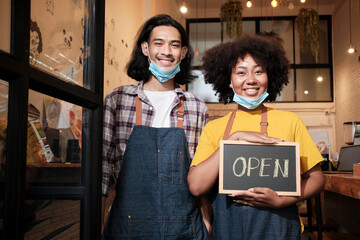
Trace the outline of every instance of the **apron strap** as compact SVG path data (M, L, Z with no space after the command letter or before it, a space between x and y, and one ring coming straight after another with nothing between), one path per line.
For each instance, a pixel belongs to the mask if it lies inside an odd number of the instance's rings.
M136 124L137 126L142 125L142 103L138 96L137 95L135 99L136 105Z
M180 100L178 107L177 114L177 128L183 128L184 110L183 112L183 100L181 97Z
M137 95L135 99L136 105L136 124L137 126L142 125L142 103L138 96ZM183 110L183 99L181 98L178 106L177 115L177 128L183 128L184 111Z
M239 110L243 110L241 106L238 103L236 109L232 112L227 124L226 128L224 133L223 140L225 140L229 138L230 133L234 120L236 113ZM261 108L261 120L260 125L261 127L260 132L263 134L267 134L267 128L268 124L267 119L267 107L266 107L262 104L258 107Z

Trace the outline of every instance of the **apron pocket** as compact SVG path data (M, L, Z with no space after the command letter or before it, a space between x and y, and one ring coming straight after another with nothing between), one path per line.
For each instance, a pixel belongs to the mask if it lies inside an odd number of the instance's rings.
M184 184L184 163L184 152L180 151L172 151L162 152L158 149L158 175L159 183L172 184Z

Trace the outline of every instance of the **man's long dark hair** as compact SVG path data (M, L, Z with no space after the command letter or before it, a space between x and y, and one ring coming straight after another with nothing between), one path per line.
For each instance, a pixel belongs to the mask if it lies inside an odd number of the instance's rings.
M181 47L187 47L188 49L187 53L184 59L181 61L180 66L181 71L177 74L174 79L176 83L180 84L184 84L189 83L196 77L191 74L191 62L193 58L194 53L189 43L187 35L185 30L180 23L176 21L168 15L162 14L163 15L158 15L151 18L142 25L137 34L136 42L132 54L131 58L127 65L127 72L128 76L138 81L144 80L144 82L148 81L150 77L151 73L148 69L149 67L148 57L143 54L141 46L142 42L148 42L152 31L155 27L160 26L171 26L177 29L181 36Z

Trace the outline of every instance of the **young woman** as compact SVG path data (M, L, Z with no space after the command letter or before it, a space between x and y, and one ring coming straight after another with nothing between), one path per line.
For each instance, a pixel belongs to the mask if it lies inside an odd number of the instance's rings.
M300 118L294 113L267 108L262 104L265 100L274 101L281 91L284 85L288 83L288 76L289 64L282 46L277 40L267 37L253 36L247 35L234 41L220 44L207 51L203 59L205 74L205 81L212 84L219 96L221 102L226 103L233 101L237 103L237 109L226 116L208 123L203 130L188 176L189 190L196 196L207 196L211 191L210 198L213 212L212 231L213 239L301 239L301 226L296 203L304 200L323 190L324 180L319 164L323 159ZM280 196L270 188L257 187L227 196L217 192L217 183L219 168L219 144L221 139L242 140L258 143L274 143L282 141L300 143L301 167L301 196Z

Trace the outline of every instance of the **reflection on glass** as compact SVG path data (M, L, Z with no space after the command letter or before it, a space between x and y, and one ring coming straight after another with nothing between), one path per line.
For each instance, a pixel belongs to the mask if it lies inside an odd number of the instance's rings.
M30 52L29 61L33 66L50 73L66 81L74 83L83 87L83 68L85 47L84 46L84 25L86 9L84 0L68 1L61 2L61 4L55 4L55 1L49 1L31 0L31 7L30 32Z
M9 87L8 82L1 80L0 81L0 182L3 183L5 179L5 173L6 151L7 129L8 109L8 97Z
M326 20L319 20L319 51L318 56L313 56L311 52L310 45L310 36L309 38L307 51L303 52L300 50L299 35L298 31L295 31L295 48L296 64L317 64L315 63L327 64L329 63L328 50L328 21Z
M4 191L5 187L4 188L5 180L5 174L6 154L7 131L8 108L8 97L9 87L8 82L4 81L0 79L0 187L1 191L3 191ZM3 219L1 216L4 216L4 199L5 193L1 192L0 195L1 196L0 200L0 233L2 233L3 227Z
M83 140L83 133L82 129L84 116L82 107L32 91L30 91L29 98L28 121L27 144L27 182L80 182L81 153Z
M292 21L290 20L270 20L266 21L260 21L260 31L263 35L274 36L280 38L285 50L287 58L289 59L290 63L293 63L293 28Z
M80 239L80 200L27 200L24 207L25 209L25 233L24 240L39 239Z
M330 70L328 69L297 69L296 89L297 97L297 101L332 101L331 95ZM318 79L321 75L322 80Z
M0 44L0 50L4 51L9 53L10 51L11 28L11 0L1 0L0 3L0 27L1 31Z

